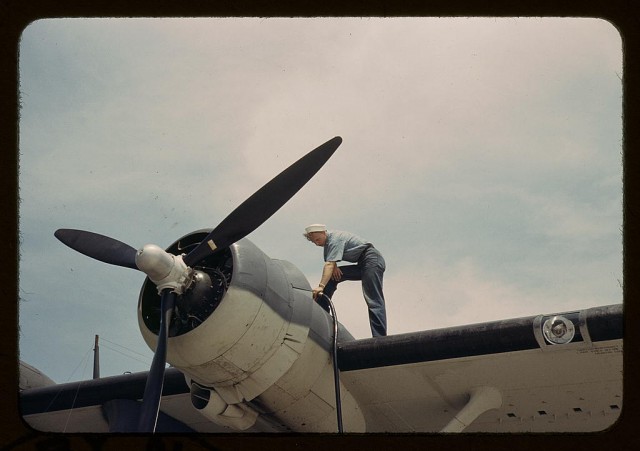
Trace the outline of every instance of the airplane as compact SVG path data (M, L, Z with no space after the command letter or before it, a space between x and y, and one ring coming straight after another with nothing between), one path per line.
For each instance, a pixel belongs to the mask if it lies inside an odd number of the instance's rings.
M291 262L270 258L245 237L268 219L320 170L343 141L337 136L308 153L253 194L215 228L192 231L164 249L150 243L137 250L110 237L74 229L59 229L54 234L61 242L81 253L109 264L142 271L146 274L138 299L138 323L144 340L155 354L149 371L61 384L56 384L25 363L24 389L20 391L20 411L27 425L41 432L152 432L211 433L238 432L386 433L553 432L601 431L613 426L621 416L623 392L623 305L618 304L468 325L357 340L339 322L333 308L328 312L312 299L310 282Z

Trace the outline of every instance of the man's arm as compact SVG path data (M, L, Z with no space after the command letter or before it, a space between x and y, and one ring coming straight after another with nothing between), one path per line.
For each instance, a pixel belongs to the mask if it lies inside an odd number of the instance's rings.
M317 288L313 289L313 298L316 298L320 292L322 292L326 285L333 276L335 271L337 270L337 263L329 261L330 262L325 262L322 275L321 280Z

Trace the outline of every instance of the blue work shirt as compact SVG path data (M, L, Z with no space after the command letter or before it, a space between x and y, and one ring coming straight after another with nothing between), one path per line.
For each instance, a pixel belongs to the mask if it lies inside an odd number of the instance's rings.
M337 262L343 260L349 262L356 263L364 250L366 249L367 245L371 243L351 233L343 231L327 231L327 239L324 248L324 258L325 262Z

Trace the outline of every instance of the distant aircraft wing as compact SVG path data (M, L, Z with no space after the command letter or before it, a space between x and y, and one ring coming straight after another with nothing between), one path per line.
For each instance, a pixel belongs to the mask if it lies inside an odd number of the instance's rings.
M622 355L623 325L622 304L553 315L544 315L339 343L338 355L341 382L356 400L365 418L367 432L576 432L605 430L616 422L622 408ZM25 420L36 430L66 432L98 432L123 431L135 424L147 374L144 372L23 390L20 405ZM219 433L237 431L211 422L194 409L183 373L170 367L166 372L157 432L186 431ZM281 429L260 415L255 424L245 432L277 432Z
M622 347L623 327L622 304L555 315L537 316L343 343L339 349L340 379L356 399L364 413L368 431L383 432L436 432L440 431L491 432L570 432L603 430L613 425L619 416L622 406ZM558 343L554 344L545 334Z
M39 388L23 390L20 395L20 411L27 422L35 429L42 431L71 432L110 432L110 427L105 406L111 406L114 423L118 423L119 412L126 411L124 405L142 398L147 372L136 373L60 384ZM168 398L186 396L188 401L189 391L181 373L173 369L168 369L165 380L164 393ZM122 408L118 409L118 405L108 404L113 400L122 400ZM166 422L165 418L158 421L162 424Z
M22 416L31 427L40 431L69 432L132 432L137 420L148 372L135 373L56 385L21 391L20 409ZM218 425L208 420L193 408L190 398L190 393L183 374L175 368L168 368L166 372L157 432L237 432L229 428ZM269 424L259 421L254 428L244 432L261 432L272 430Z

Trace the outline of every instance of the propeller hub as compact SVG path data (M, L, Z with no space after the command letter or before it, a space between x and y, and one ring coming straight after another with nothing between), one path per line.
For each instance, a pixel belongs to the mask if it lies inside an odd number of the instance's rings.
M137 251L135 259L137 267L147 275L151 281L155 283L159 293L168 288L177 294L181 294L191 275L192 270L184 263L182 255L177 256L169 253L155 244L147 244Z

